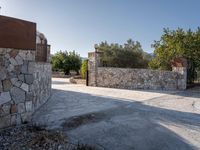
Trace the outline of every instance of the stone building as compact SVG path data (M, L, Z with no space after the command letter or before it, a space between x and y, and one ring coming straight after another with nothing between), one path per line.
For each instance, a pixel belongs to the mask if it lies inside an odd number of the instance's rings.
M47 40L42 33L36 33L36 24L34 23L4 16L0 16L0 81L0 128L2 128L27 122L31 121L31 116L34 111L47 101L51 94L51 66L49 62L50 51L50 47L47 43Z

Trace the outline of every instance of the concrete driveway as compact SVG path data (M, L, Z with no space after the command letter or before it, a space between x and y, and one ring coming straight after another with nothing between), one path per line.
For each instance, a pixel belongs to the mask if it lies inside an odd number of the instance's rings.
M156 91L126 90L105 88L89 87L82 85L77 85L69 84L68 79L53 79L53 93L49 101L34 114L33 120L35 124L43 125L50 129L55 129L65 131L71 141L94 145L101 149L112 150L193 150L200 149L200 89L198 88L186 91L170 91L166 92L160 91Z

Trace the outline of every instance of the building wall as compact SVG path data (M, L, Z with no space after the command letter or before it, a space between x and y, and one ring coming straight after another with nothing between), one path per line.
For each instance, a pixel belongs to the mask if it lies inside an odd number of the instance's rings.
M29 50L22 50L6 48L0 48L0 128L8 127L9 126L23 123L27 122L31 120L31 116L34 111L47 101L51 94L51 67L50 63L43 63L35 62L35 51Z

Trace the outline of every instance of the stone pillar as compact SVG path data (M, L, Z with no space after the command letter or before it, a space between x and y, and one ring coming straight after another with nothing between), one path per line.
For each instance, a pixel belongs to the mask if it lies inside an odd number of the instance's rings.
M91 52L89 53L88 54L88 85L91 86L95 86L97 85L96 81L97 69L96 57L96 53L95 52Z
M172 71L177 73L177 89L181 90L185 90L187 87L187 60L183 58L175 58L172 62Z
M96 52L92 52L88 53L88 85L91 86L97 86L98 82L97 84L98 70L99 65L100 67L100 53L95 51Z

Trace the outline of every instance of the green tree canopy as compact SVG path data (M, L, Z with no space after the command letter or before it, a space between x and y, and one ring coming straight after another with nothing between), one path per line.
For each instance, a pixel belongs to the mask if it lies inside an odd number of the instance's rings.
M65 71L64 72L65 74L69 74L72 70L77 72L78 75L79 73L79 72L81 65L81 60L80 55L79 55L74 51L70 52L64 51L65 52L60 51L58 52L54 55L52 57L51 61L53 70Z
M175 30L164 29L164 32L159 41L155 41L152 47L155 48L154 52L155 58L149 63L149 67L153 69L170 70L171 68L171 60L178 57L183 57L187 59L194 68L199 69L200 69L200 28L193 32L193 31L189 29L190 30L184 31L183 29L177 28L179 29Z
M111 67L133 68L147 68L148 66L148 62L150 61L151 57L152 56L144 52L142 48L140 43L137 40L136 42L131 39L129 39L124 45L114 44L113 43L109 44L105 41L106 42L101 42L100 44L96 45L96 47L98 50L98 51L102 52L102 56L101 60L102 60L104 66Z

